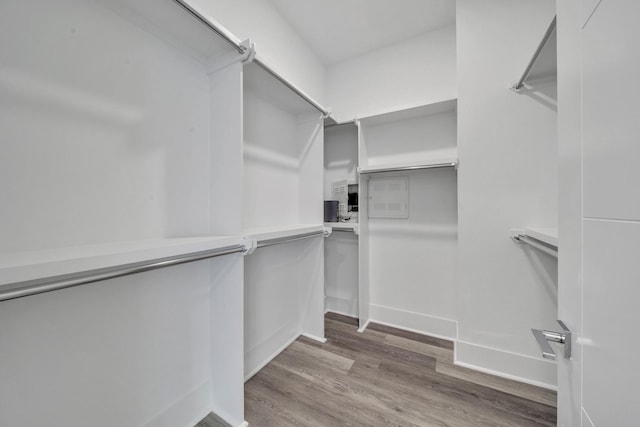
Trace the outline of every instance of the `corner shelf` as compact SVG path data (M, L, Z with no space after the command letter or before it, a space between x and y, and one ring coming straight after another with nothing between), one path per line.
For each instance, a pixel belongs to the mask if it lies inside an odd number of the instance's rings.
M366 121L367 124L374 125L398 121L405 120L422 116L427 116L457 110L457 98L451 98L428 103L407 105L388 110L369 113L357 118L358 121Z

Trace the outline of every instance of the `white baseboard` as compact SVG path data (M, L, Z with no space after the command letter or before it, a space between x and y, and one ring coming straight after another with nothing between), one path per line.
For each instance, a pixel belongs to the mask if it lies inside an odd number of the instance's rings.
M244 421L237 427L248 427L249 425L250 424L246 421Z
M184 395L150 420L145 423L145 426L151 427L155 426L178 425L184 425L183 423L187 422L191 425L195 425L211 412L211 395L212 385L211 381L206 381Z
M367 320L362 326L358 328L357 332L361 333L365 333L364 332L368 326L370 322L370 320Z
M336 313L345 315L351 317L358 317L358 305L357 301L349 300L337 297L325 296L325 304L326 310Z
M257 373L272 360L283 351L297 339L301 334L296 334L288 340L274 352L262 361L247 374L245 372L244 382L248 381L249 379Z
M370 321L377 323L435 337L451 340L457 340L457 322L452 320L406 311L396 309L377 305L370 305Z
M345 316L354 318L358 319L358 316L344 312L332 309L326 309L325 312L325 314L330 313L332 313Z
M327 339L325 338L318 337L310 334L304 333L302 333L301 336L303 336L312 340L322 343L326 343Z
M455 347L454 364L493 375L557 391L557 377L556 364L545 360L467 342L457 341Z

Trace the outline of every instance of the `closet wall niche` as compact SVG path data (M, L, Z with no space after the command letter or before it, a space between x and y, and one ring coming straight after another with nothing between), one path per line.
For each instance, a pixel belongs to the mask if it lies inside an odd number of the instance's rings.
M358 250L359 200L354 200L352 191L357 195L358 181L357 167L358 163L358 130L355 122L341 123L325 126L324 157L324 200L338 200L346 205L339 211L339 222L325 224L333 229L332 233L325 241L325 310L358 318L359 291ZM345 184L347 194L344 194ZM341 190L336 193L336 187Z
M243 89L243 160L243 234L257 240L258 248L245 259L245 378L249 378L300 335L304 334L320 341L324 340L323 301L324 267L322 207L323 189L323 114L258 64L253 63L244 66Z
M455 275L457 248L457 172L456 99L373 115L359 119L360 219L360 323L363 328L370 319L438 336L456 339Z
M86 425L99 418L116 425L189 425L213 410L234 425L243 423L242 289L241 221L231 219L227 212L241 212L241 161L241 109L241 71L238 65L212 73L217 56L240 56L234 48L173 1L8 1L0 5L0 37L9 43L0 43L0 135L0 190L3 195L0 228L0 334L3 342L0 393L0 425ZM60 277L85 277L100 269L120 270L132 263L146 263L229 247L236 253L11 300L9 291L31 284L62 283Z

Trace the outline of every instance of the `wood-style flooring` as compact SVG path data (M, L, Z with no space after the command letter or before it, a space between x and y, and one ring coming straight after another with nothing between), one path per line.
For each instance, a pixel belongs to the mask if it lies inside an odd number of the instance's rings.
M478 372L453 365L453 342L426 336L371 323L364 333L357 333L357 319L330 313L325 316L325 345L301 336L297 340L245 384L245 417L251 427L326 426L387 426L418 427L441 426L457 427L508 426L556 426L556 397L555 392ZM198 427L218 426L216 424L199 424Z

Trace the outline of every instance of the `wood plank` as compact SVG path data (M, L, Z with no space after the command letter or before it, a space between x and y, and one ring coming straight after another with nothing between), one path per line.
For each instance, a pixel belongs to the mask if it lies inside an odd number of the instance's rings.
M345 376L337 377L317 377L317 381L306 381L287 366L283 366L274 361L266 367L260 373L264 380L269 382L275 388L286 391L288 399L286 408L290 411L289 402L294 402L305 409L295 415L300 418L304 416L312 418L299 425L312 426L334 426L353 425L410 427L419 425L407 422L392 412L388 411L383 402L378 401L374 398L364 389L350 382Z
M502 427L555 426L556 414L554 393L468 370L452 365L452 351L447 341L382 326L358 334L352 318L328 313L325 324L326 344L301 337L245 384L245 417L251 425L287 427L291 426L326 427L337 426Z
M356 327L357 330L359 323L359 322L357 318L336 313L332 312L327 312L325 315L325 320L332 320L341 322L346 324L351 325Z
M388 335L383 342L386 344L422 354L446 361L453 362L453 351L448 349L405 338L392 335Z
M499 391L480 385L471 383L452 377L432 371L419 371L410 366L392 361L385 361L380 364L378 378L384 378L386 373L391 374L398 379L401 385L422 388L424 392L433 396L437 394L444 398L461 410L466 409L477 416L485 418L495 425L513 426L544 425L555 426L556 418L556 411L554 407L526 400L520 397Z
M384 325L372 322L368 325L367 330L377 331L398 337L409 339L415 341L440 347L451 350L453 350L453 341L429 336Z
M362 360L365 355L371 358L388 358L405 362L421 368L435 370L435 358L398 347L388 345L370 340L366 338L337 331L326 330L325 334L328 341L333 348L341 348L349 350L352 352L354 360Z
M557 402L557 394L555 391L508 379L488 374L449 363L442 360L437 360L436 371L465 381L471 383L483 385L490 388L518 396L536 402L551 406L556 408Z
M195 427L230 427L232 426L212 412L198 423Z

